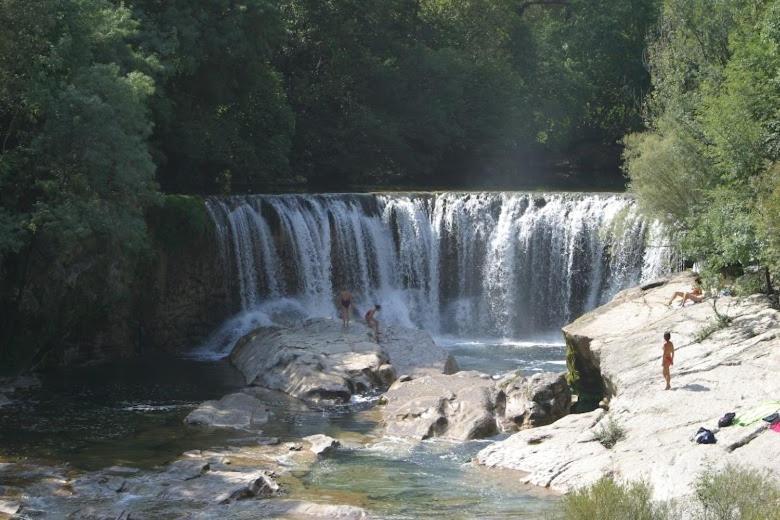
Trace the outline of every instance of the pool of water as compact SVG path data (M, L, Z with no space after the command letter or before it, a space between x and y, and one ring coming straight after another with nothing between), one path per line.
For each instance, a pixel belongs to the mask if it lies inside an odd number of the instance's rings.
M0 461L30 460L53 465L66 463L75 469L92 470L114 465L127 465L144 468L169 462L183 451L211 446L237 434L191 428L183 424L184 417L200 402L220 397L242 387L243 377L225 361L206 363L168 357L148 357L115 363L45 374L41 377L43 384L39 387L15 393L13 403L0 409Z
M0 462L25 460L54 465L66 464L77 471L89 471L115 465L149 468L174 460L185 450L239 444L251 435L233 431L210 431L183 425L183 419L199 402L220 397L244 386L241 376L225 361L202 361L164 357L157 357L49 374L42 386L16 395L14 404L0 408ZM384 439L378 435L379 414L375 407L376 395L346 405L324 409L313 408L279 393L265 392L258 395L272 410L272 419L263 429L263 434L290 441L319 432L341 439L344 447L315 465L311 471L286 482L291 498L361 506L380 519L434 518L539 518L556 502L555 496L517 483L517 474L483 468L467 464L478 451L493 440L452 443L440 440L412 443L396 439ZM554 343L459 340L439 340L457 359L461 368L495 374L519 369L528 375L541 370L563 370L563 346Z
M475 370L493 375L519 370L527 377L537 372L559 372L566 370L565 353L565 347L563 343L552 338L543 338L524 340L492 339L470 339L447 337L438 337L435 342L449 351L457 360L461 370Z

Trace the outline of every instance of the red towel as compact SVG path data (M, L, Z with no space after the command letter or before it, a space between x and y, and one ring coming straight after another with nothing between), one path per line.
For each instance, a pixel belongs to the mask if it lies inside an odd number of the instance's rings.
M769 427L774 431L780 433L780 421L774 423Z

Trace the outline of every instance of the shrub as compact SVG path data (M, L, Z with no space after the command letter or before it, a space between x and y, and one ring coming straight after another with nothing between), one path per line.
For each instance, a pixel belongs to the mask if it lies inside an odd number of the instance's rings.
M615 421L610 414L606 419L602 421L594 433L594 438L602 444L605 448L610 449L616 445L621 440L625 438L625 431L622 426Z
M719 472L710 470L703 472L697 479L694 486L696 499L693 505L692 518L700 520L780 520L780 483L768 472L733 465L729 465Z
M619 482L610 477L603 477L593 484L565 495L550 517L556 520L624 520L672 520L684 518L694 520L780 520L780 482L769 472L729 465L717 472L708 469L699 475L694 484L694 493L684 502L666 502L652 501L652 488L645 482Z
M644 482L624 483L616 482L612 477L602 477L599 481L588 487L577 490L563 497L555 518L563 520L664 520L668 517L662 507L658 507L652 500L652 491L650 486Z

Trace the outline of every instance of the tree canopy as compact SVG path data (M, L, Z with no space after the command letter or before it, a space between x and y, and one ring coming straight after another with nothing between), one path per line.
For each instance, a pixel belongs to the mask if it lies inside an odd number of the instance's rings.
M713 3L700 0L665 0L658 29L649 46L649 62L654 88L646 103L647 131L626 138L626 170L641 204L649 213L666 221L676 232L676 241L684 254L712 273L751 267L767 267L777 273L780 266L780 230L778 184L780 93L780 3L776 0L737 0Z

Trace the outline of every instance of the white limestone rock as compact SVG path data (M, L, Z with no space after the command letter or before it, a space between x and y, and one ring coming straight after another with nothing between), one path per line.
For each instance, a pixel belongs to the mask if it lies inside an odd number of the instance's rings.
M472 370L449 375L441 374L424 376L406 381L397 381L381 399L385 435L422 440L433 437L443 437L458 440L465 440L487 437L499 433L495 413L496 407L495 382L488 376Z
M780 399L780 315L762 295L741 299L721 297L716 304L719 311L733 318L732 324L697 343L696 334L715 320L715 314L710 301L670 309L665 304L674 292L689 290L693 275L684 273L650 286L622 291L612 301L563 328L567 344L574 354L582 385L592 389L601 386L609 397L609 416L624 429L626 437L609 450L592 440L602 411L568 416L548 426L522 431L479 452L477 463L521 471L525 480L563 492L590 483L607 472L626 480L644 479L652 485L657 498L666 499L690 494L692 481L707 466L717 469L730 462L770 470L780 467L780 435L764 428L734 426L716 431L717 445L697 445L690 440L700 426L717 430L717 419L730 410L740 414L755 413L762 403ZM676 351L672 371L672 391L665 391L661 371L662 335L670 330Z
M368 330L363 324L354 323L345 331L338 320L314 319L292 328L274 327L259 328L238 341L229 359L243 374L248 384L280 391L307 401L330 403L348 402L352 395L385 388L399 374L440 373L457 369L454 361L443 349L435 345L429 335L423 331L397 328L384 329L381 346L369 338Z

